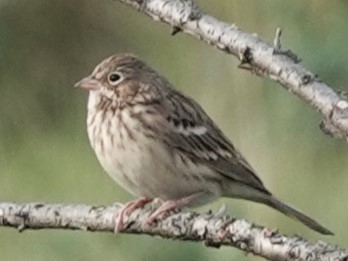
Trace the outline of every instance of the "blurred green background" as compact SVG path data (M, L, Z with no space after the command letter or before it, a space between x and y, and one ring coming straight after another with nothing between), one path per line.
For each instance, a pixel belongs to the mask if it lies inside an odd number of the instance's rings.
M0 0L0 201L28 202L35 201L96 204L109 204L131 200L131 196L112 182L99 165L88 142L85 125L87 94L72 88L75 82L87 74L104 58L114 53L129 52L137 54L168 78L178 88L196 99L240 149L257 171L267 187L282 199L320 221L337 234L333 237L323 237L300 224L264 206L231 199L223 199L200 210L211 208L217 210L223 202L227 203L229 213L269 227L279 227L280 231L291 235L299 234L313 241L320 239L348 247L347 221L348 215L348 146L344 142L327 137L317 128L321 118L309 106L268 79L260 78L237 68L238 63L236 59L184 34L172 37L168 26L154 21L130 8L112 0L59 0L38 0L34 1ZM272 43L276 27L281 26L284 30L282 41L284 49L290 48L304 60L303 65L319 75L322 79L338 89L347 90L348 33L348 1L309 0L305 1L241 0L198 1L197 3L207 12L222 20L235 24L249 32L256 32L262 38ZM12 229L0 228L0 244L1 260L228 260L262 260L232 248L209 249L198 243L174 241L142 236L62 231L27 231L21 234Z

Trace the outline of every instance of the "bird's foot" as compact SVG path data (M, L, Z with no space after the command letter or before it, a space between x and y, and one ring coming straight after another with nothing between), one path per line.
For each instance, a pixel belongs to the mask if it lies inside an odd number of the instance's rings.
M164 203L151 214L145 222L147 224L151 224L156 220L163 218L163 215L170 212L171 211L176 210L179 208L175 201L165 201Z
M169 214L170 212L174 212L176 213L180 211L182 207L186 206L187 205L192 202L192 197L191 196L177 200L169 200L162 203L160 207L153 212L145 222L146 224L150 224L159 219L163 219L164 214Z
M135 210L143 207L147 204L153 201L154 200L149 198L143 197L145 198L141 198L135 201L128 202L122 209L118 214L116 218L116 223L115 227L114 232L117 233L125 229L124 224L125 216L131 215L130 214Z

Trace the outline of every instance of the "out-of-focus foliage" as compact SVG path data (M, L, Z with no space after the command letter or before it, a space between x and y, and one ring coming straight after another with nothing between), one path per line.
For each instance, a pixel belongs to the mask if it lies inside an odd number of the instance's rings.
M130 200L131 196L118 187L101 169L88 143L85 126L87 94L72 88L73 84L88 73L105 57L118 52L131 52L137 54L168 78L173 84L199 101L212 117L247 157L269 189L281 198L319 220L335 232L336 237L324 238L301 225L264 206L237 200L223 199L208 207L217 209L223 201L228 203L228 213L271 227L279 227L281 232L302 235L312 240L322 239L348 247L348 236L346 232L348 213L348 146L341 141L334 140L322 134L318 128L320 118L312 109L268 79L262 79L238 68L236 59L186 35L170 36L168 26L154 22L147 17L115 1L49 0L24 1L16 0L0 0L0 201L40 201L69 203L108 204ZM290 48L304 59L303 64L338 89L345 89L347 84L348 38L348 1L310 0L306 1L238 0L201 1L197 3L208 12L220 19L236 24L249 32L257 32L260 37L272 43L275 30L279 25L285 30L282 39L284 49ZM252 256L245 257L242 252L231 248L208 249L197 243L177 242L142 236L114 235L95 233L56 231L26 232L22 235L11 229L2 228L0 234L1 260L221 260L260 260Z

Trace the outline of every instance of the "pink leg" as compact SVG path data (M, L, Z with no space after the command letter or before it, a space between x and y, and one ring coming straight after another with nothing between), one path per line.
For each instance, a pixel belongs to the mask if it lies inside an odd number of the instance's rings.
M199 193L193 194L187 197L176 200L170 200L166 201L156 210L152 213L146 221L147 225L153 223L157 218L158 220L159 216L163 214L172 210L179 209L191 203L197 199L198 197L202 196L202 193L200 191Z
M126 204L118 215L117 217L115 229L115 233L122 231L124 228L124 219L125 215L128 215L138 208L142 208L143 207L148 203L149 203L154 200L149 198L143 197L145 198L141 198L135 201L129 202Z

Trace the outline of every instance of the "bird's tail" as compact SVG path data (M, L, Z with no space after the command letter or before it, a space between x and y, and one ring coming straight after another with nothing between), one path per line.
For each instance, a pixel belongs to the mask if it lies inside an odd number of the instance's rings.
M327 235L333 235L333 233L313 219L297 210L289 206L277 199L271 195L266 195L268 196L261 198L260 202L269 206L275 209L292 218L296 219L305 225L314 230L322 234Z
M223 184L227 187L223 187L223 195L229 197L238 198L252 201L261 203L271 207L274 209L279 211L286 215L299 221L308 227L322 234L327 235L334 235L331 231L319 224L318 222L297 210L287 205L276 198L269 192L264 188L262 184L260 185L261 189L257 189L250 186L235 182L227 182Z

